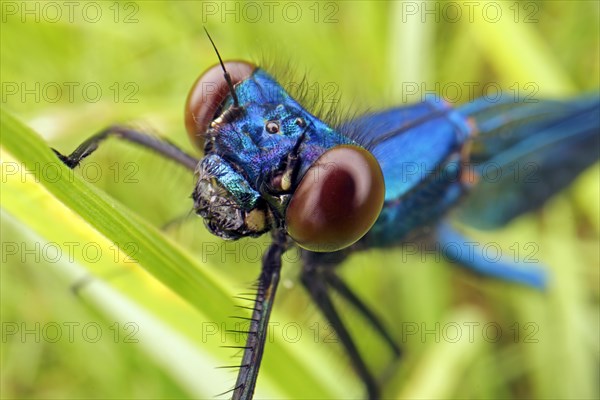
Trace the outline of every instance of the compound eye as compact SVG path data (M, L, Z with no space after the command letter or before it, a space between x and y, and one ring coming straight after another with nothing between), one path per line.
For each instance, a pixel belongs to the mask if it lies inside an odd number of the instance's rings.
M202 151L204 150L205 135L211 123L222 111L222 104L230 93L229 87L224 77L224 72L219 63L209 69L196 80L188 95L185 107L185 123L188 134L193 144ZM241 61L231 61L224 63L225 68L230 75L233 85L234 85L250 77L257 68L255 65Z
M373 154L358 146L342 145L333 148L321 155L305 174L293 195L286 211L287 232L300 247L317 252L330 252L340 250L353 244L365 235L375 222L382 210L385 194L384 178L379 165Z

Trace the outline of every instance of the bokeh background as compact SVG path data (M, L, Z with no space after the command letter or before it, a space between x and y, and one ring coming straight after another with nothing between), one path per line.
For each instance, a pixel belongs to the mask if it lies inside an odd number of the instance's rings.
M211 33L224 59L247 59L266 66L292 86L306 77L315 108L333 103L340 114L418 101L424 92L436 92L459 104L499 90L538 98L565 98L599 90L599 4L593 1L397 2L199 2L195 1L85 2L1 2L1 53L2 109L33 128L51 146L67 152L93 133L114 122L126 122L165 137L192 153L182 123L183 105L191 82L217 60L202 27ZM203 293L217 287L229 296L191 306L179 297L176 278L169 289L116 249L113 238L103 236L28 175L9 175L9 165L20 165L2 131L2 313L1 398L210 398L233 387L236 372L216 367L238 363L234 350L220 348L240 340L222 329L236 327L229 315L241 315L232 296L246 291L259 272L261 252L268 238L227 244L209 235L198 218L188 217L193 176L177 166L129 145L109 140L76 174L157 228L165 243L187 253L193 267L212 279L196 288ZM338 301L342 313L388 398L597 398L599 394L599 176L597 163L542 209L493 232L468 231L479 241L498 244L508 256L532 254L552 271L552 286L545 292L479 278L430 255L424 257L396 249L371 251L351 257L340 269L340 274L379 313L407 354L395 363L388 349L353 310ZM363 389L331 331L296 281L300 266L289 257L272 319L273 325L255 398L363 398ZM74 295L73 284L82 288Z

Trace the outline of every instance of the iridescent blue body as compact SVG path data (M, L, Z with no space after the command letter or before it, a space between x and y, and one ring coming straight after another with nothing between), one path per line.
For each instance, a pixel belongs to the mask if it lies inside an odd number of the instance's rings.
M379 162L383 172L386 185L385 205L379 218L371 230L363 239L361 245L380 246L396 243L414 230L428 225L440 219L460 198L467 188L461 176L461 170L466 160L461 159L461 152L465 144L473 135L475 131L468 121L445 103L440 101L428 100L412 106L392 109L380 113L367 115L349 123L350 134L356 135L375 156Z
M234 86L243 114L229 121L217 120L209 132L202 165L209 168L219 167L223 171L217 176L218 186L225 190L224 197L231 198L247 212L258 208L265 223L258 229L245 231L244 235L257 236L273 228L271 211L284 215L291 195L284 190L276 197L269 188L269 180L282 170L290 153L297 149L299 165L289 187L295 188L310 166L327 150L342 144L361 146L370 151L379 162L385 181L385 203L379 217L368 233L350 248L340 252L342 258L351 251L397 244L424 227L433 232L432 239L443 245L447 257L477 272L542 288L546 281L543 269L500 262L492 263L476 257L466 247L467 240L443 221L449 210L458 207L462 220L479 227L490 228L501 226L513 218L538 206L553 194L565 186L580 172L598 159L600 104L598 94L568 102L550 101L527 103L511 97L492 102L483 98L462 107L454 108L440 100L429 99L421 103L365 115L335 126L329 126L308 112L263 70L257 69L252 76ZM223 228L224 217L211 226L210 218L207 224L214 233L226 238L238 238ZM517 180L508 168L522 168L532 166L535 174ZM265 130L265 123L271 120L280 121L281 130L277 135ZM490 167L498 168L502 176L488 179ZM326 259L332 256L312 254L312 260ZM231 95L224 103L223 109L231 107ZM270 205L258 206L262 200Z
M203 83L212 83L218 69L212 68L195 84L187 103L186 125L194 141L203 147L204 157L197 166L198 182L193 194L195 210L214 234L227 239L273 233L273 242L265 254L240 371L233 392L233 399L252 399L266 338L266 329L278 282L283 252L293 243L302 248L302 268L299 280L336 331L371 399L380 398L377 382L363 360L329 296L329 289L337 292L362 313L398 357L402 352L375 314L336 275L333 268L352 252L414 241L434 248L450 260L479 274L545 289L548 275L542 266L485 258L479 244L462 235L449 222L451 215L479 228L495 228L538 206L573 180L585 168L598 160L600 140L600 97L596 94L566 102L544 101L529 103L512 98L502 98L492 102L484 98L456 108L434 98L417 104L364 115L339 124L327 124L307 111L264 71L249 64L231 62L217 91L204 94Z

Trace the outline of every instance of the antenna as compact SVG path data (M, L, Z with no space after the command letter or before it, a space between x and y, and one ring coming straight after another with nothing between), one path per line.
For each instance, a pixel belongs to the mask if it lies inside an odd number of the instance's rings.
M233 99L233 106L237 109L239 106L239 102L233 86L233 84L230 75L227 71L222 60L218 50L213 40L205 27L203 27L204 30L214 49L224 73L224 78L228 85L231 94Z

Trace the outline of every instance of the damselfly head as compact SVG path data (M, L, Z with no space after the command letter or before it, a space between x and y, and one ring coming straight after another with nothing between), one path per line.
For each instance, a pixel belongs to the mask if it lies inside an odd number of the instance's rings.
M207 227L215 235L228 239L236 239L246 236L258 236L272 229L284 229L299 246L314 252L333 252L348 247L364 236L376 221L382 208L385 195L385 186L380 166L372 154L349 137L343 135L310 113L286 92L283 87L266 72L249 63L241 61L222 62L219 55L219 63L208 70L194 83L187 100L185 111L186 128L193 143L205 153L197 169L198 180L192 196L196 213L204 218Z

